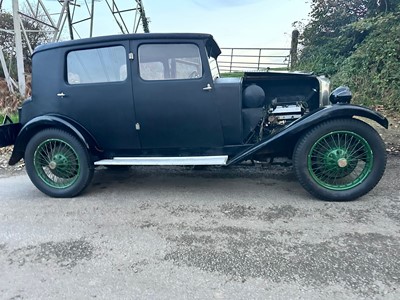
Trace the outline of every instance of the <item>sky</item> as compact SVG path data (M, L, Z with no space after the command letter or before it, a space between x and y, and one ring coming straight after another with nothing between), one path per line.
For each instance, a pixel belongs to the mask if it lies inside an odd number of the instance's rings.
M168 1L154 0L144 0L145 9L151 19L150 30L162 32L198 32L211 33L221 47L290 47L290 40L293 22L306 19L310 10L310 4L303 0L172 0Z
M289 47L293 21L306 21L310 10L310 5L307 0L142 0L147 16L150 20L150 32L190 32L209 33L213 35L220 47ZM104 1L96 1L95 6L95 13L94 36L107 35L121 33ZM82 19L88 16L84 0L76 0L80 6L76 10L76 19ZM53 13L59 13L61 8L56 0L43 0L47 8ZM89 22L84 22L75 27L83 38L88 36ZM117 0L116 2L120 9L133 7L134 0ZM123 18L133 25L133 12L126 12ZM11 11L12 0L3 0L3 9ZM24 5L25 0L19 0L21 10ZM38 2L31 0L31 4ZM64 35L67 40L68 35Z

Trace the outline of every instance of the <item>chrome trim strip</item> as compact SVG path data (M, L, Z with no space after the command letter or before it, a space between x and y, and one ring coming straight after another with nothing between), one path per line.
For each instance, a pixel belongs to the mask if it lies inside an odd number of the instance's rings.
M320 107L322 107L330 105L329 97L330 95L330 80L324 76L318 76L317 78L319 82L320 88Z
M106 159L97 161L93 164L98 165L147 165L151 166L164 165L226 165L227 160L229 156L192 156L190 157L115 157L112 159Z

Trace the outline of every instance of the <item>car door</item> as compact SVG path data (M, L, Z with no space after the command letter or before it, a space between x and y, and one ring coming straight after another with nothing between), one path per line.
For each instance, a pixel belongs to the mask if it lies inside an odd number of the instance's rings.
M69 50L65 53L66 63L66 78L65 82L58 92L59 98L60 111L78 122L92 134L103 149L111 151L136 149L140 149L140 142L135 126L136 122L133 101L131 77L128 61L129 41L119 41L112 44L103 43L88 45L84 48Z
M201 48L203 41L195 42L187 42L168 40L168 42L162 40L148 42L144 41L131 41L131 46L135 59L132 63L134 98L138 129L142 148L146 149L179 148L188 148L193 149L218 147L223 146L223 137L218 109L215 99L215 93L213 89L213 83L208 65L201 62L207 61L206 50Z

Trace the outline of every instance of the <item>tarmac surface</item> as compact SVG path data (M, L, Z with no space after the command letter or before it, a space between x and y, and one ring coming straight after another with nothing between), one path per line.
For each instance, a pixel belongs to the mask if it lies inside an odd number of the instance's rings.
M315 199L300 187L290 167L260 165L229 168L209 168L197 170L186 167L135 167L121 172L104 169L97 170L92 184L81 197L70 199L56 199L45 196L35 188L26 175L0 177L0 299L372 299L400 299L400 156L389 156L387 170L383 179L375 189L361 199L350 202L324 202Z

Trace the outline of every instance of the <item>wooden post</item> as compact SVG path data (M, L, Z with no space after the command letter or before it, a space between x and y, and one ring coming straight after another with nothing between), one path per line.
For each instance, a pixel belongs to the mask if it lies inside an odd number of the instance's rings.
M300 33L299 32L296 28L292 33L291 45L290 56L290 69L293 70L294 70L297 64L298 58L297 54L298 48L298 42Z

